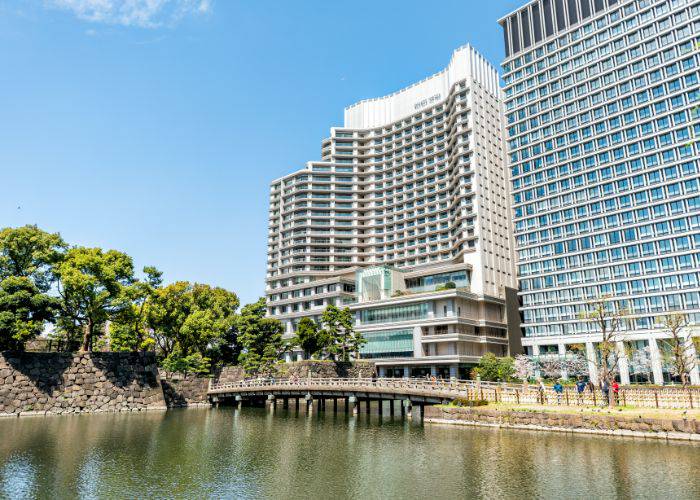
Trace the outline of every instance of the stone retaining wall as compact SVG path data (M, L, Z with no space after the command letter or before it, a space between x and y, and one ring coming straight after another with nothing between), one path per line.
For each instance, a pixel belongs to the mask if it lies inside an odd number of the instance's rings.
M207 392L210 378L189 374L185 375L177 373L173 374L168 374L162 371L160 373L160 381L167 408L182 407L205 406L210 406L207 397Z
M2 352L0 356L0 415L39 414L128 411L166 408L160 383L154 353L46 353Z
M591 433L649 438L676 439L700 441L700 421L693 419L669 419L637 418L609 415L601 415L578 413L569 414L540 411L497 410L486 407L475 407L471 408L444 406L425 407L425 422L471 425L481 425L499 427Z

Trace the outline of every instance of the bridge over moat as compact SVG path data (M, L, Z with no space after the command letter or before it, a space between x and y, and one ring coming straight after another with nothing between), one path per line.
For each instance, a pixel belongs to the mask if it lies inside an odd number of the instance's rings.
M250 380L231 383L211 384L208 391L209 400L214 404L236 404L240 407L245 402L265 400L274 404L281 399L283 407L288 408L291 400L298 410L301 400L310 410L315 403L319 409L324 409L328 400L332 401L334 411L338 411L338 401L343 401L343 411L357 413L364 402L366 412L370 411L372 403L376 402L377 411L382 414L386 405L391 416L396 410L396 402L400 402L399 409L402 415L408 413L415 407L419 408L421 419L423 415L422 409L426 405L448 403L456 398L467 398L476 396L477 385L472 381L430 381L425 379L351 378L302 378L304 379L258 380Z

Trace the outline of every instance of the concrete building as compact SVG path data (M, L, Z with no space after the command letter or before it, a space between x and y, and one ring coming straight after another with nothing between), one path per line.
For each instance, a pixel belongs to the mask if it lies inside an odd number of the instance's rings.
M585 344L590 359L600 338L592 324L579 320L588 300L609 296L631 314L624 340L618 343L621 353L626 346L649 352L653 382L669 380L658 341L664 334L655 318L672 311L687 312L692 324L700 324L700 183L698 106L700 102L698 37L700 33L700 3L686 0L535 0L501 19L507 58L503 61L506 134L513 200L515 244L521 297L525 349L533 355L563 355L575 345ZM646 378L626 361L621 364L621 382ZM692 381L700 384L696 367Z
M457 49L445 70L388 96L362 101L345 109L344 127L332 128L330 137L322 142L321 161L309 162L306 167L271 183L267 284L268 313L284 322L287 336L292 336L300 317L318 318L327 304L351 305L356 314L358 328L370 339L363 352L387 369L429 371L454 374L477 361L480 354L492 350L500 355L520 348L513 262L502 127L502 112L497 71L470 46ZM385 289L368 291L375 279L390 277ZM506 334L509 304L513 343L509 347ZM435 291L448 280L456 284L454 289Z

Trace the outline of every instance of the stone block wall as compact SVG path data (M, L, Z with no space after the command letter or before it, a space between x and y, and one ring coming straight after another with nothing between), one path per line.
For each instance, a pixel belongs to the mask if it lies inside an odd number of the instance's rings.
M51 414L93 412L127 411L165 408L165 402L159 380L155 356L151 353L47 353L3 352L0 356L0 415L37 414Z
M690 419L636 418L602 414L562 413L539 411L498 410L485 407L465 407L435 406L425 408L425 419L430 422L459 423L504 427L549 430L563 430L643 437L653 437L700 440L700 420Z
M180 407L203 406L209 406L207 394L210 378L189 374L185 375L181 374L170 374L160 371L160 381L167 408Z

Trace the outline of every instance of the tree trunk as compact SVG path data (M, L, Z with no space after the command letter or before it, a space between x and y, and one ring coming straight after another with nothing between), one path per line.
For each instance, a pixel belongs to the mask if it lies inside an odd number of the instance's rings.
M92 351L92 342L91 344L92 336L92 330L93 324L90 318L85 326L84 324L84 329L83 340L81 348L81 352L88 352Z

